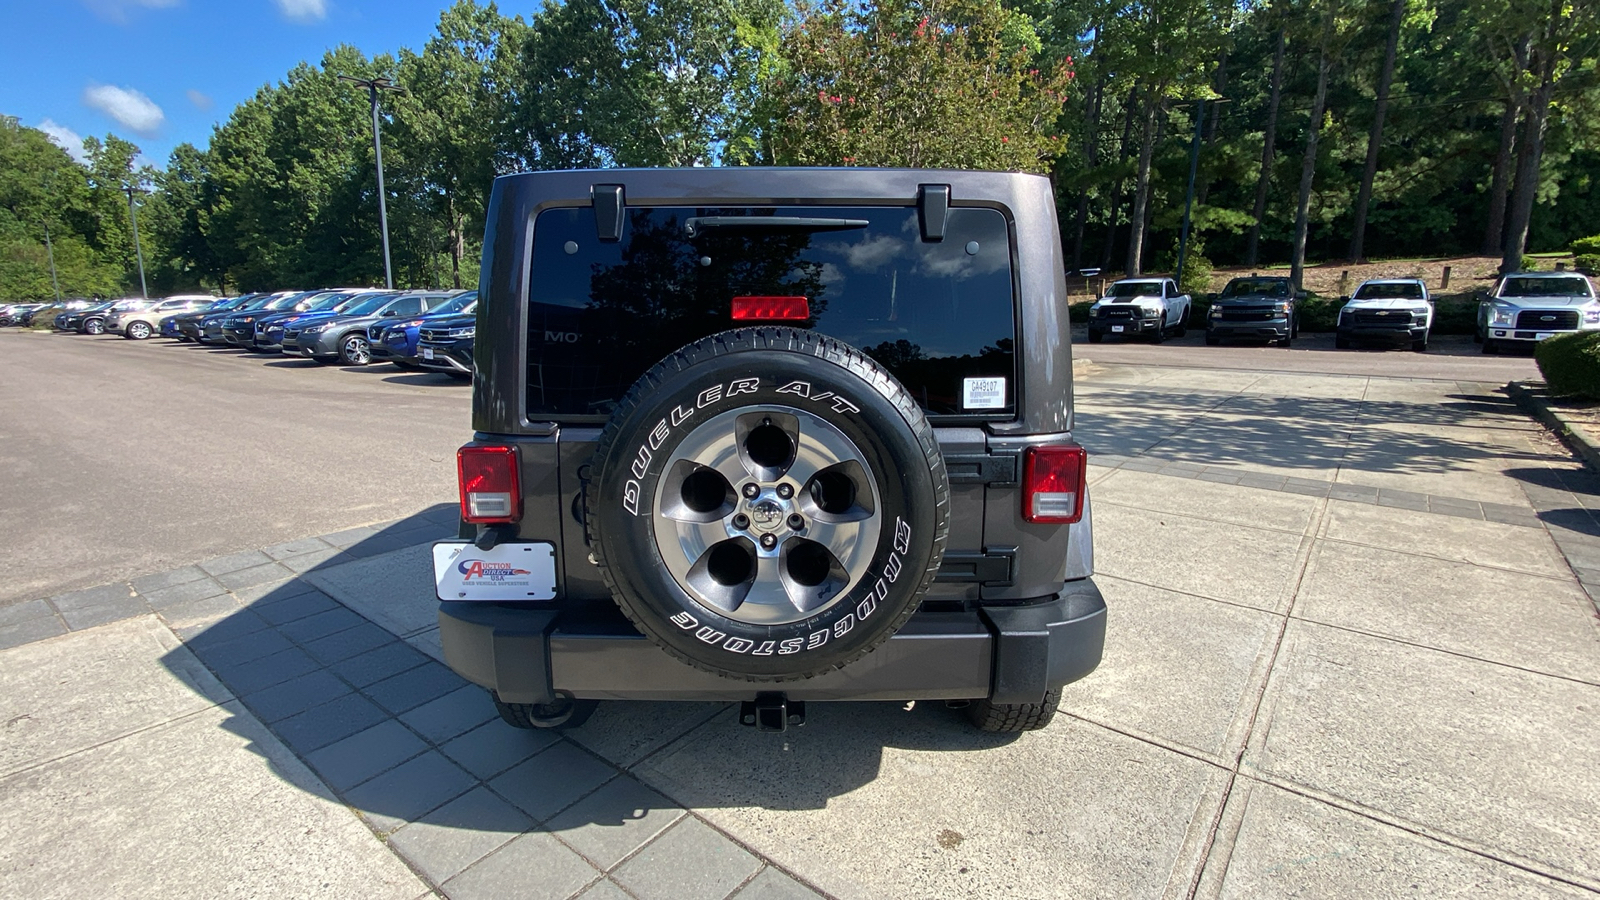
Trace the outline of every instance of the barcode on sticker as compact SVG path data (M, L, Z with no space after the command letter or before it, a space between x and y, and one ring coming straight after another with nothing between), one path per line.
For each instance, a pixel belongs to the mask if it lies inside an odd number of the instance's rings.
M983 378L963 378L963 409L1002 409L1005 405L1006 378L1001 377L987 377Z

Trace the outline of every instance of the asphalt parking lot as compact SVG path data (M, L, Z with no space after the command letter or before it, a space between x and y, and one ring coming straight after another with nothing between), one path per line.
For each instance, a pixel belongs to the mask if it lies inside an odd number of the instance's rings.
M389 365L353 368L158 339L145 341L0 329L0 354L7 372L0 407L0 464L9 475L0 485L0 545L8 549L0 591L0 605L51 593L169 569L189 562L408 514L455 495L453 454L470 432L470 386L440 374L403 372Z
M253 513L221 502L182 512L181 496L156 490L117 501L142 534L104 540L136 546L157 518L182 514L187 532L226 529L226 542L188 535L158 565L130 550L85 592L13 554L4 564L14 599L0 614L0 803L0 896L40 896L711 897L1581 897L1599 894L1600 625L1600 482L1493 389L1510 375L1479 382L1182 367L1160 346L1161 365L1119 363L1099 353L1078 384L1078 435L1091 449L1098 578L1111 610L1105 663L1067 693L1053 726L1024 736L978 735L942 705L818 704L805 727L776 737L738 728L727 705L613 703L566 736L506 729L485 701L438 664L425 543L449 529L453 491L448 455L467 434L465 391L365 370L312 372L190 347L88 345L93 340L4 335L0 353L75 373L37 382L27 439L4 437L5 456L66 498L102 497L114 474L48 480L59 429L89 429L149 454L183 427L183 414L117 385L156 372L163 390L243 401L272 392L272 411L312 416L287 431L243 414L225 435L275 434L265 458L290 460ZM294 519L292 485L357 483L351 495L386 498L341 517L334 497ZM227 472L240 445L211 438L160 468ZM28 521L61 518L48 491L15 485ZM108 390L116 425L149 433L124 440L91 407ZM384 455L385 479L328 446ZM37 398L84 410L49 421ZM85 466L98 442L86 437L66 458ZM47 541L10 522L7 538Z

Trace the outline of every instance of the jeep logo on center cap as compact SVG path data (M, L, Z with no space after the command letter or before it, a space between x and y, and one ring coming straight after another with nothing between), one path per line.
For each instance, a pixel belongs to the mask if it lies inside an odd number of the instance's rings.
M756 525L764 530L769 529L779 523L783 517L783 510L778 503L772 500L763 500L750 506L750 515L752 520Z

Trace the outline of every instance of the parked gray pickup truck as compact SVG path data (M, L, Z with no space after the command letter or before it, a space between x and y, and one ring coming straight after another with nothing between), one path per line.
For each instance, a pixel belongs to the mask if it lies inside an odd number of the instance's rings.
M472 441L459 450L461 537L433 547L443 650L452 669L491 691L505 721L521 727L575 726L603 699L740 701L742 723L773 731L804 720L807 701L948 701L987 731L1027 731L1049 723L1063 685L1087 675L1101 661L1106 607L1094 582L1085 450L1073 440L1073 390L1066 297L1053 193L1046 178L1018 174L907 170L719 169L546 172L498 178L489 208L477 311Z

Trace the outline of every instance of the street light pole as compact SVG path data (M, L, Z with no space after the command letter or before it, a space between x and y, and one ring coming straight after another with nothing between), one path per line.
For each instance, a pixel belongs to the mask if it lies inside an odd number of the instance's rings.
M148 300L148 292L144 265L138 232L134 196L135 192L146 193L146 192L131 185L124 185L124 189L128 196L129 205L133 234L133 238L141 281L141 298Z
M366 79L340 75L339 80L365 87L368 91L371 111L380 216L381 238L384 261L386 288L393 289L393 280L387 219L386 200L381 149L381 138L379 104L379 90L403 93L404 89L394 84L390 79L381 77Z
M53 254L53 246L48 228L48 222L44 220L40 220L43 226L53 286L56 302L59 305L61 301L61 294L58 276Z

